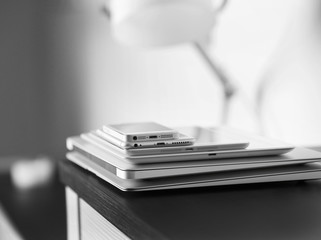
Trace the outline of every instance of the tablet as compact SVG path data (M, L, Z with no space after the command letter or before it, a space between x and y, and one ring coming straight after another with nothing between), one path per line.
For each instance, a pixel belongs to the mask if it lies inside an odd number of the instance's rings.
M234 158L210 160L199 160L183 162L182 161L176 162L154 163L134 165L125 163L121 165L116 163L116 166L112 164L112 156L102 152L98 149L93 148L84 150L80 147L75 146L72 152L77 152L94 163L114 174L118 177L124 179L142 179L179 176L194 174L209 173L244 169L259 168L275 166L294 165L320 161L321 157L321 152L316 151L304 148L296 148L292 151L286 154L273 156L246 158Z
M300 180L306 180L321 179L321 165L319 162L296 165L274 167L254 169L239 170L226 172L220 172L201 174L164 178L159 178L143 180L123 179L118 177L114 174L101 167L78 153L74 152L69 152L67 155L67 159L89 171L122 191L144 191L157 190L199 187L218 186L238 184L243 184L267 182L274 182Z
M105 138L107 144L109 144L111 148L124 154L133 156L152 155L172 154L179 153L211 152L213 151L228 150L243 149L249 146L249 141L245 137L222 128L210 129L202 127L187 127L183 128L179 128L178 130L181 136L179 142L186 142L190 144L187 146L179 144L173 145L169 144L165 141L158 141L157 145L163 144L164 146L160 147L138 148L129 148L125 149L121 147L113 141L109 141ZM101 137L100 131L94 131L90 133L95 137L94 135Z

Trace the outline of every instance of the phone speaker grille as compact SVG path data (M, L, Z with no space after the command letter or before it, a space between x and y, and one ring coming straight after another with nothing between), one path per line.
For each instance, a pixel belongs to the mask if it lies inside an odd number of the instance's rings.
M186 144L190 142L187 141L183 141L179 142L172 142L172 144Z
M172 138L173 136L173 134L165 134L160 136L162 138Z

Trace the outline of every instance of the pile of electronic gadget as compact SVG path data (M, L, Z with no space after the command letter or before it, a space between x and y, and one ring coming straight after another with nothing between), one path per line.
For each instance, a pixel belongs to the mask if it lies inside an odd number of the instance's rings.
M266 182L300 180L309 180L321 178L321 153L310 149L296 147L277 141L227 128L215 128L191 127L172 129L153 122L137 123L107 125L99 129L76 136L67 138L67 159L88 170L123 191L140 191L183 188Z

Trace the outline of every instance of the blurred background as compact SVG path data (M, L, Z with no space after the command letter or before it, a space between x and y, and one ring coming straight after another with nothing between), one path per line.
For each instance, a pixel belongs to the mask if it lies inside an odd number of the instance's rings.
M64 1L33 0L17 1L1 0L0 8L0 157L48 155L58 159L64 157L66 137L96 128L109 123L153 120L170 126L189 125L215 126L221 124L223 94L222 87L200 55L189 42L165 47L147 48L128 46L117 41L112 37L110 23L104 8L105 1L72 0ZM230 101L229 117L224 124L286 141L298 145L319 145L321 141L321 67L321 1L287 0L244 0L240 1L229 1L216 20L209 34L208 54L214 57L234 84L237 91Z
M57 178L55 161L63 159L66 151L65 142L67 137L98 128L105 124L142 121L155 121L172 127L188 125L217 126L222 124L282 140L295 145L321 145L321 2L317 0L244 0L240 1L226 0L29 0L21 1L1 0L0 5L0 207L0 239L14 239L4 237L16 231L9 230L6 211L14 221L14 225L30 239L66 239L66 220L64 188ZM140 38L144 42L145 38L138 34L136 39L129 37L135 35L130 30L121 42L114 33L123 34L121 27L134 25L136 17L124 19L140 9L134 6L138 2L150 9L155 8L152 12L160 27L152 29L151 39L179 37L183 33L195 34L193 41L178 41L174 44L157 44L150 46L129 43ZM165 37L160 34L162 27L170 27L175 17L183 26ZM206 6L212 3L225 3L223 10L212 15ZM158 11L158 7L169 5L169 12L173 13L172 19ZM133 4L134 9L124 9L121 3ZM190 5L183 11L175 13L179 6ZM118 6L110 7L119 2L120 15L115 14ZM141 24L145 27L152 23L146 21ZM198 34L207 33L198 40Z

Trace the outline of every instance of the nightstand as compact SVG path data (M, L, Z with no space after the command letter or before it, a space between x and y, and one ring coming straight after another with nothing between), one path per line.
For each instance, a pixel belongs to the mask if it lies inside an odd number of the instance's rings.
M321 181L275 183L243 185L224 187L212 187L176 190L168 190L134 193L121 191L89 172L69 161L60 161L60 177L66 188L68 235L68 239L159 239L257 239L321 239Z

